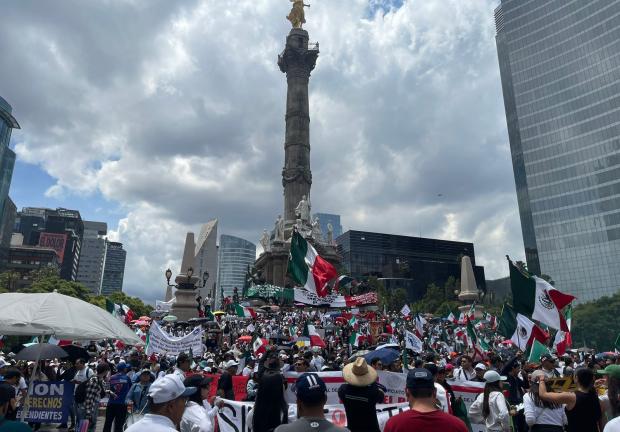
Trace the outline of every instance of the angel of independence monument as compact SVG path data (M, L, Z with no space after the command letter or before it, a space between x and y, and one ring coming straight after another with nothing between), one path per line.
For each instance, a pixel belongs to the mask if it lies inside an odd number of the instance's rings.
M290 246L290 239L294 228L312 243L322 257L333 264L338 264L340 260L332 237L329 232L325 237L319 227L318 220L311 220L311 193L312 175L310 167L310 124L308 86L311 73L315 66L319 52L319 43L310 44L308 32L301 27L305 21L304 7L310 7L301 0L291 0L294 6L287 18L293 26L287 37L285 49L278 57L278 66L287 78L287 96L285 122L284 165L282 172L282 182L284 190L284 213L277 218L273 232L264 231L260 241L264 251L256 261L255 268L265 282L282 287L290 287L293 283L286 277Z

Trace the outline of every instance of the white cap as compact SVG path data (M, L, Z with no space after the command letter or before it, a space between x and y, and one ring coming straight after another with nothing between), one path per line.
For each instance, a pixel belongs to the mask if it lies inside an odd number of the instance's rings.
M483 377L487 383L491 383L500 381L504 381L508 378L505 376L500 376L499 373L493 370L492 370L485 372L485 373Z
M180 397L187 397L193 394L198 390L194 387L185 387L180 377L175 374L170 374L162 377L153 382L149 388L148 395L152 398L154 403L159 404L171 401Z
M487 366L483 363L479 363L475 365L475 369L484 370L486 371L487 370Z
M225 368L227 369L232 367L236 367L240 365L239 364L237 361L233 360L228 360L230 361L226 362Z

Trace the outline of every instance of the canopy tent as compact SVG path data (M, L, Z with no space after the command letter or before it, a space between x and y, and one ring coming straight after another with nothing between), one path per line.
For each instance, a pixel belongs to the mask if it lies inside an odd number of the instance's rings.
M112 338L117 339L129 344L143 344L142 340L126 325L103 309L79 299L54 292L52 293L10 293L0 294L0 334L9 335L52 335L59 339L86 340L100 340Z

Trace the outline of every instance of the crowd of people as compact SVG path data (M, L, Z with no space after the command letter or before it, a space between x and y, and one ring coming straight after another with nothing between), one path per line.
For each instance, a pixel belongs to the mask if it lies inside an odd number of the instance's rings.
M178 430L182 432L211 432L217 430L218 412L224 408L227 400L239 400L233 382L237 376L247 378L243 400L254 404L247 418L248 432L349 431L353 432L466 431L479 424L487 431L544 432L620 432L620 356L573 350L559 357L548 353L535 362L529 362L525 354L495 333L492 323L484 319L475 321L490 348L482 353L461 337L459 325L441 318L405 317L399 314L304 311L278 311L247 318L221 314L215 322L204 323L203 353L184 352L174 356L164 353L147 355L143 347L127 347L110 340L89 345L89 357L72 360L41 360L36 369L34 362L17 362L11 352L0 358L0 432L30 430L29 425L16 421L19 407L26 398L28 385L31 381L65 381L75 384L74 399L67 424L57 425L61 429L75 430L86 421L90 432L96 429L101 403L105 401L103 432L153 432ZM386 400L385 388L378 378L380 370L405 374L405 393L409 409L392 416L384 425L378 422L377 407ZM344 382L337 390L338 398L346 413L346 430L326 420L327 388L322 372L340 372ZM458 384L476 383L482 391L468 407L452 388ZM162 329L179 337L192 331L193 324L161 322ZM286 372L296 372L294 387L296 404L286 402ZM405 342L406 332L416 332L424 345L418 350L408 349ZM575 383L556 392L552 387L561 378ZM320 343L304 335L309 324L318 332ZM394 356L378 355L392 349ZM212 390L215 376L217 380L216 395ZM29 424L34 430L41 425Z

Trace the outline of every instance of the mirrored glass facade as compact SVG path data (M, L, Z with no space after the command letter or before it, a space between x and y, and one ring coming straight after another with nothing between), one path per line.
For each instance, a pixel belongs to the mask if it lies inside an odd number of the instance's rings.
M245 281L245 277L247 273L248 269L252 267L256 259L256 245L244 239L228 235L221 235L218 251L218 273L217 271L218 283L216 298L219 300L215 303L219 305L219 301L222 291L225 297L232 296L234 287L238 287L238 293L241 294Z
M551 276L559 289L576 295L580 301L587 301L617 292L620 287L620 0L503 0L495 12L496 39L511 152L527 262L530 270Z

